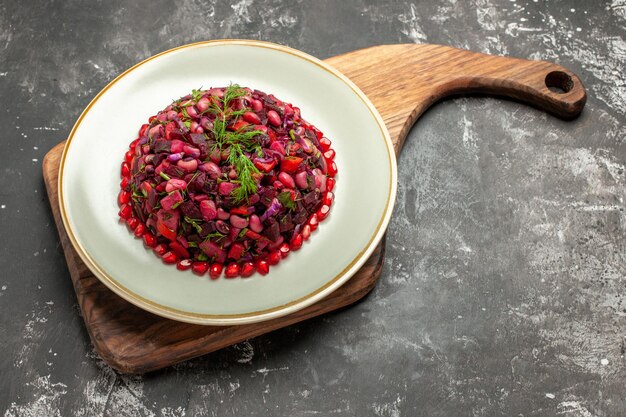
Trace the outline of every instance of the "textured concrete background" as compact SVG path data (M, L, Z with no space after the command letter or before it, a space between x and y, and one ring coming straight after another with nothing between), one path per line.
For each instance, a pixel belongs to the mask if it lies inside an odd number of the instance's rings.
M6 416L435 416L626 416L626 269L624 208L626 139L626 1L431 0L411 2L356 0L337 2L241 0L237 2L189 1L16 2L0 2L0 123L2 127L0 195L0 411ZM414 128L400 157L399 196L389 231L387 260L379 285L367 299L352 308L276 332L154 374L134 378L116 374L94 355L80 317L41 180L41 161L47 150L66 136L83 108L117 73L153 54L188 42L225 37L269 40L298 48L322 58L376 44L410 42L447 44L483 52L554 61L579 74L590 93L587 107L579 120L564 122L518 103L487 98L464 98L442 102L425 114Z

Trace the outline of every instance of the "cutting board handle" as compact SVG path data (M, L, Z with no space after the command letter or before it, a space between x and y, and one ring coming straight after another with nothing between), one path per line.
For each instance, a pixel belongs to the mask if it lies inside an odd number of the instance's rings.
M460 51L466 56L455 68L459 73L449 77L448 81L443 81L439 87L441 96L451 95L459 93L481 93L506 96L526 102L564 119L571 119L577 117L581 112L586 101L586 95L584 87L580 79L573 73L561 66L543 61L535 61L505 57L484 55L466 51Z
M423 112L436 102L451 95L478 93L508 97L528 103L564 119L572 119L580 114L586 102L585 89L580 79L572 72L561 66L543 61L536 61L490 55L439 45L400 44L377 46L356 51L326 60L348 75L365 93L379 110L390 132L397 154L401 149L408 131Z

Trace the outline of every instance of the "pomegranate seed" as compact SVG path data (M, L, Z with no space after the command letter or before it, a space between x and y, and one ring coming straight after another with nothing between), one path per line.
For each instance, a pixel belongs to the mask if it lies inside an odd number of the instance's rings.
M139 132L139 137L142 137L146 131L149 127L149 125L147 124L143 124L140 129Z
M155 246L153 250L157 255L162 256L167 252L167 246L164 244L159 244Z
M326 185L327 192L328 191L333 191L336 181L334 178L327 178Z
M330 206L331 206L333 201L334 201L334 194L331 192L327 192L322 201L323 201L323 204Z
M304 240L305 241L307 241L309 239L311 232L311 226L308 224L306 224L303 228L301 233Z
M239 265L233 262L227 265L225 271L225 277L228 278L234 278L238 276L240 272L240 268Z
M178 259L178 257L172 252L167 252L162 255L162 259L165 263L170 264L172 264L177 263Z
M140 139L141 138L138 138L136 139L130 143L129 148L132 151L134 151Z
M324 158L325 156L326 160L333 160L336 154L334 150L332 149L330 149L324 153Z
M130 179L128 178L123 178L121 182L120 183L120 188L124 190L126 190L129 185L130 181Z
M326 161L327 165L327 169L328 175L332 177L336 176L336 175L338 171L336 164L333 160L329 160L327 159Z
M191 259L185 259L178 261L178 263L176 264L176 268L181 271L184 271L189 269L192 267L192 263L193 263Z
M128 163L127 162L123 162L121 168L121 175L123 178L130 177L130 167Z
M150 232L146 232L143 236L143 239L146 246L153 248L157 245L157 241L155 236L151 233Z
M286 244L281 245L281 246L279 249L281 256L282 259L284 259L288 257L290 250L290 249L289 245L285 243Z
M244 263L241 269L241 276L244 277L248 277L252 275L255 271L255 267L253 263L251 262L247 262L245 263Z
M149 123L151 123L155 120L157 116L155 115L151 116L149 119Z
M139 223L134 230L134 233L135 237L139 238L143 236L145 232L145 226L143 223Z
M318 227L319 220L317 214L314 213L310 218L308 224L310 225L311 229L311 231L315 231Z
M262 260L260 260L256 262L256 270L262 275L266 275L269 271L269 265L268 261Z
M212 279L216 279L220 277L221 273L222 273L223 265L220 263L214 262L210 267L209 274Z
M139 224L139 220L136 218L135 217L131 217L126 220L127 225L128 225L131 230L135 230L135 229Z
M132 214L133 214L132 207L129 205L125 204L124 206L123 204L118 214L121 218L126 220L127 219L131 218Z
M298 234L292 239L290 248L292 249L290 250L296 251L301 248L301 247L303 243L303 238L301 234Z
M328 151L332 143L328 138L324 137L322 137L319 141L321 150L324 152Z
M130 193L126 191L120 191L119 195L118 196L118 203L120 206L124 204L126 204L130 201L130 197L131 197Z
M132 161L134 156L134 152L131 150L130 150L126 152L125 155L124 159L126 163L127 163L130 165Z
M209 262L198 261L197 262L193 262L192 266L192 270L195 274L199 275L203 275L208 271L209 267Z
M269 254L267 258L267 261L269 265L275 265L279 263L281 259L281 255L280 251L274 251Z
M330 208L328 205L325 204L320 207L316 214L319 221L320 221L324 220L327 216L329 212Z

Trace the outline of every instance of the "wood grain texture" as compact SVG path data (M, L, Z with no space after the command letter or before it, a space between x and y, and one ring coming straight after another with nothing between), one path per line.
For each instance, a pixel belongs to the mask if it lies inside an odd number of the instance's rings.
M377 46L331 58L326 61L346 75L361 88L379 110L390 132L396 153L400 152L408 131L416 120L430 105L449 95L468 93L482 93L499 95L521 100L564 118L574 118L582 111L586 98L584 88L578 78L566 69L550 63L484 55L443 46L413 44ZM106 288L85 266L73 248L64 230L59 211L57 190L59 161L64 141L49 151L43 162L43 174L53 214L84 320L95 349L110 366L124 373L143 373L162 368L349 305L361 299L373 289L382 270L385 248L385 238L360 271L343 286L323 300L296 313L262 323L219 327L194 325L174 321L151 314L127 302ZM552 92L546 85L546 76L550 84L557 85L568 91L563 94Z
M579 115L585 105L586 97L584 86L577 76L565 68L545 61L534 61L482 54L440 45L428 45L401 44L376 46L333 57L325 60L350 78L370 99L376 107L386 123L397 153L401 150L408 132L419 116L433 104L441 99L452 95L478 93L507 97L525 102L564 119L572 119ZM553 74L548 83L559 85L568 91L562 94L551 91L546 84L547 74Z

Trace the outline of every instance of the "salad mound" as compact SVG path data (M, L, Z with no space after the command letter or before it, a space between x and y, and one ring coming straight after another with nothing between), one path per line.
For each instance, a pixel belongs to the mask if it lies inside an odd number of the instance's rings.
M130 145L121 167L121 190L118 196L119 214L137 238L141 238L165 263L175 264L179 270L191 269L198 275L208 274L215 280L223 274L228 278L248 277L256 271L263 275L268 273L270 267L300 248L328 215L334 198L333 190L337 171L331 141L316 128L301 117L299 108L278 99L273 95L232 84L228 87L196 90L172 103L141 126L138 136Z

